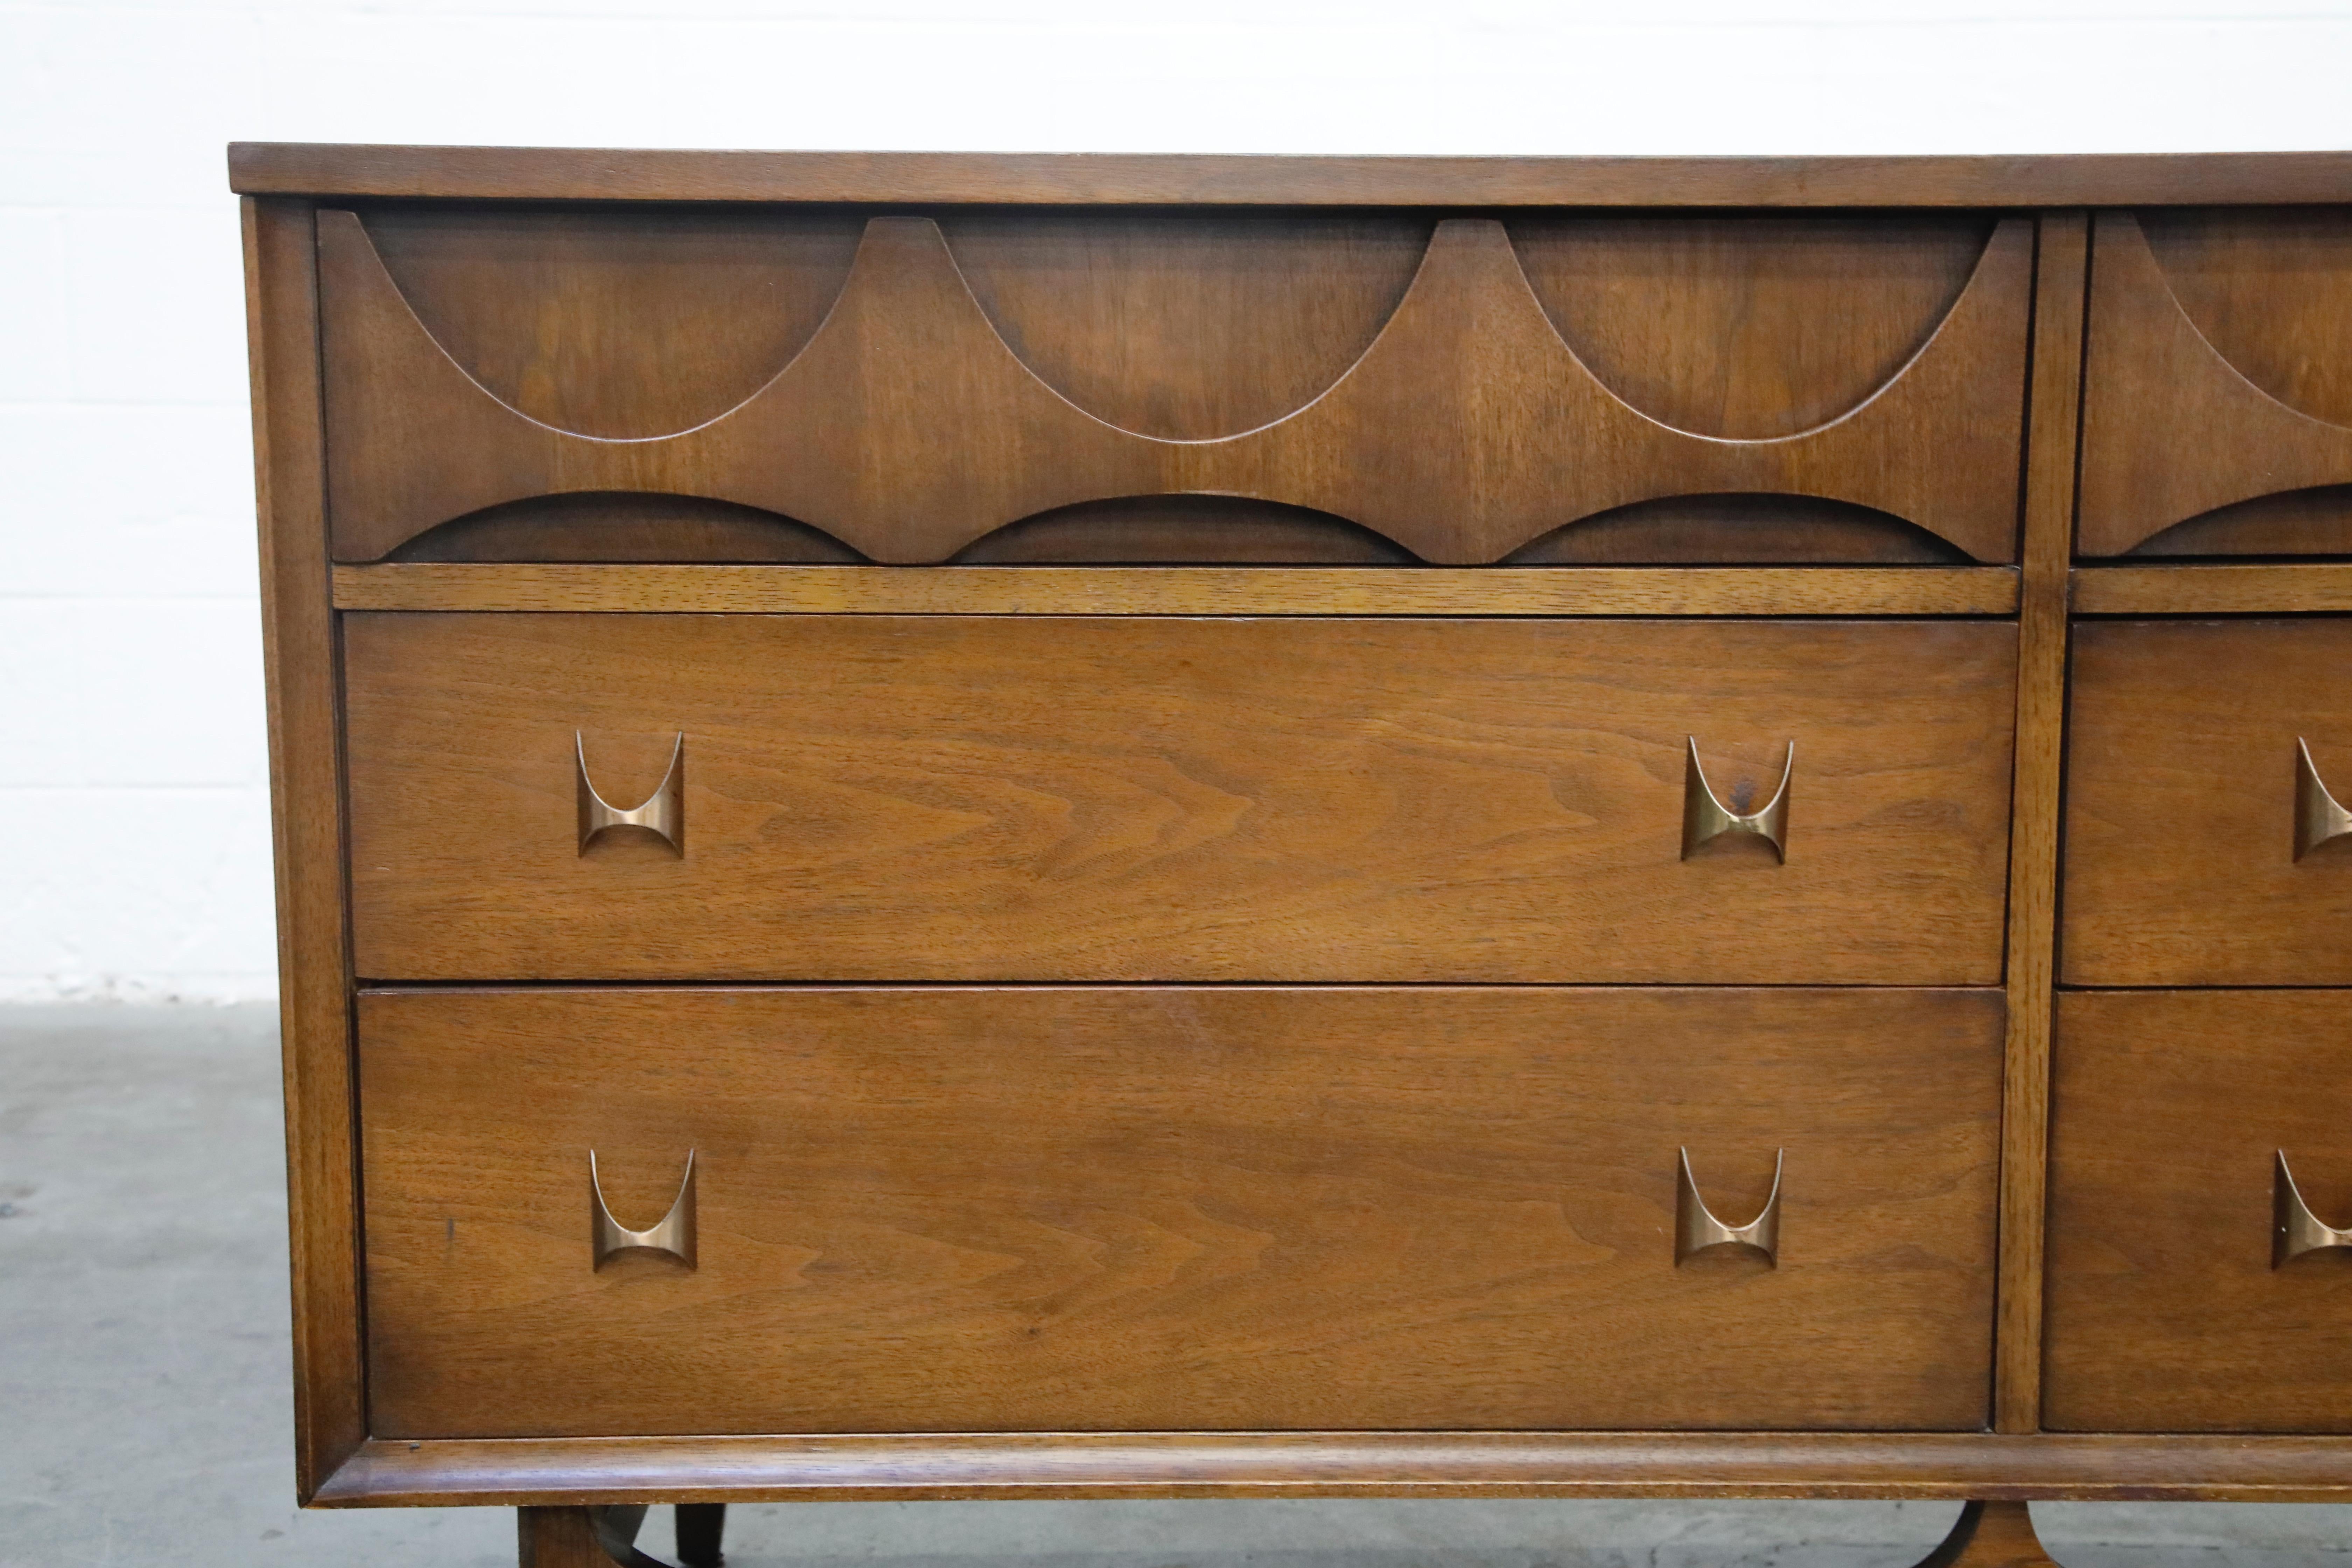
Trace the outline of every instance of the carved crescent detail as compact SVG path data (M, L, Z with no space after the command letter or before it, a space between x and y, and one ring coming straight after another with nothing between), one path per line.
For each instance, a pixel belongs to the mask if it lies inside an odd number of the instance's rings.
M356 214L331 209L318 214L334 547L338 560L374 560L437 522L531 496L589 490L657 491L751 505L820 528L880 563L935 563L1011 521L1079 502L1146 494L1220 493L1305 507L1358 521L1434 563L1483 564L1574 520L1666 495L1761 492L1805 495L1869 507L1919 524L1982 560L2011 560L2032 225L2021 217L1998 224L1969 283L1917 355L1861 405L1815 429L1765 440L1730 440L1675 430L1622 402L1583 366L1544 312L1498 220L1444 219L1398 306L1363 355L1318 397L1271 425L1216 441L1171 441L1119 430L1070 403L1020 363L973 296L933 220L902 216L871 218L838 299L811 340L772 379L726 415L672 437L622 440L580 437L530 420L475 383L422 325L383 266ZM1917 456L1932 429L1932 461Z

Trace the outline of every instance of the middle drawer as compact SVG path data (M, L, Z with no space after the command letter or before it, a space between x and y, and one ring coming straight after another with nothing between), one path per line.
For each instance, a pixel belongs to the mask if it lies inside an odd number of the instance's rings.
M359 973L373 979L1253 980L1988 984L2000 981L2014 636L2002 622L1802 622L353 614L344 621L354 937ZM1693 741L1714 794L1730 812L1757 812L1789 774L1784 864L1761 837L1727 836L1684 856ZM581 842L587 786L623 808L655 792L677 755L677 848L631 827Z

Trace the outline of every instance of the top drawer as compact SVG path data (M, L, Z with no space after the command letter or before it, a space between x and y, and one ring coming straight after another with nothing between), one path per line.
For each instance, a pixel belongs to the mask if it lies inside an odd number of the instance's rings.
M818 207L383 205L317 215L331 539L335 559L1343 563L2013 561L2032 249L2032 221L1979 215L1647 215L1527 211L1506 220L1421 211L949 210L933 215Z
M2098 216L2094 242L2078 545L2084 556L2315 555L2352 553L2352 206L2111 212Z
M2000 974L2014 626L2000 622L1725 622L352 614L344 623L354 938L358 971L372 979L1213 980L1991 984ZM1761 837L1728 835L1683 857L1690 737L1724 805L1754 813L1772 797L1792 743L1783 865ZM583 747L593 788L621 808L654 795L677 747L682 854L635 826L580 842Z

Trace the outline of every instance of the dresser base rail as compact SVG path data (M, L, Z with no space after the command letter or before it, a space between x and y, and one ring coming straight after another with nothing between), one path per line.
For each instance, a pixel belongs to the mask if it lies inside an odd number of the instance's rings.
M877 1500L1351 1496L2030 1500L2352 1501L2352 1436L2243 1436L2221 1435L1777 1434L1073 1434L370 1440L337 1468L310 1500L312 1506L504 1506Z

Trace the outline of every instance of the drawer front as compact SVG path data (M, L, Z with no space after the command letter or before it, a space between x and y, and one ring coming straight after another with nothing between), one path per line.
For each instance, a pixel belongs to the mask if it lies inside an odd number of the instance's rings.
M2352 206L2105 212L2095 218L2084 422L2079 545L2086 556L2338 555L2352 552Z
M383 1436L1008 1430L1696 1427L1976 1428L1987 1415L2001 1000L1986 992L1206 988L408 991L362 994L360 1047L371 1423ZM1736 1226L1763 1205L1784 1150L1777 1268L1735 1247L1675 1259L1678 1148L1687 1147L1704 1203ZM694 1159L695 1267L645 1250L592 1261L590 1150L616 1224L653 1226Z
M2305 991L2084 994L2062 996L2053 1087L2045 1421L2058 1430L2352 1432L2352 1252L2330 1247L2273 1264L2279 1155L2284 1152L2294 1187L2317 1221L2352 1225L2352 1091L2343 1069L2352 994Z
M2000 978L2014 629L2002 623L1815 623L352 615L345 620L355 941L360 973L380 979L1239 980L1986 984ZM1683 858L1687 737L1696 736L1715 793L1744 811L1769 800L1793 741L1784 865L1761 837L1727 836ZM579 840L580 747L599 795L625 807L655 790L682 734L682 855L637 828Z
M334 558L957 562L1244 561L1386 564L1560 561L2013 561L2033 223L1986 214L1517 214L1510 221L1422 210L1171 212L971 209L932 216L805 206L541 208L386 205L317 215L328 485Z
M2352 620L2299 618L2292 621L2088 623L2076 627L2067 791L2063 978L2084 985L2352 984L2352 842L2324 843L2297 859L2298 740L2308 742L2315 781L2352 796Z

